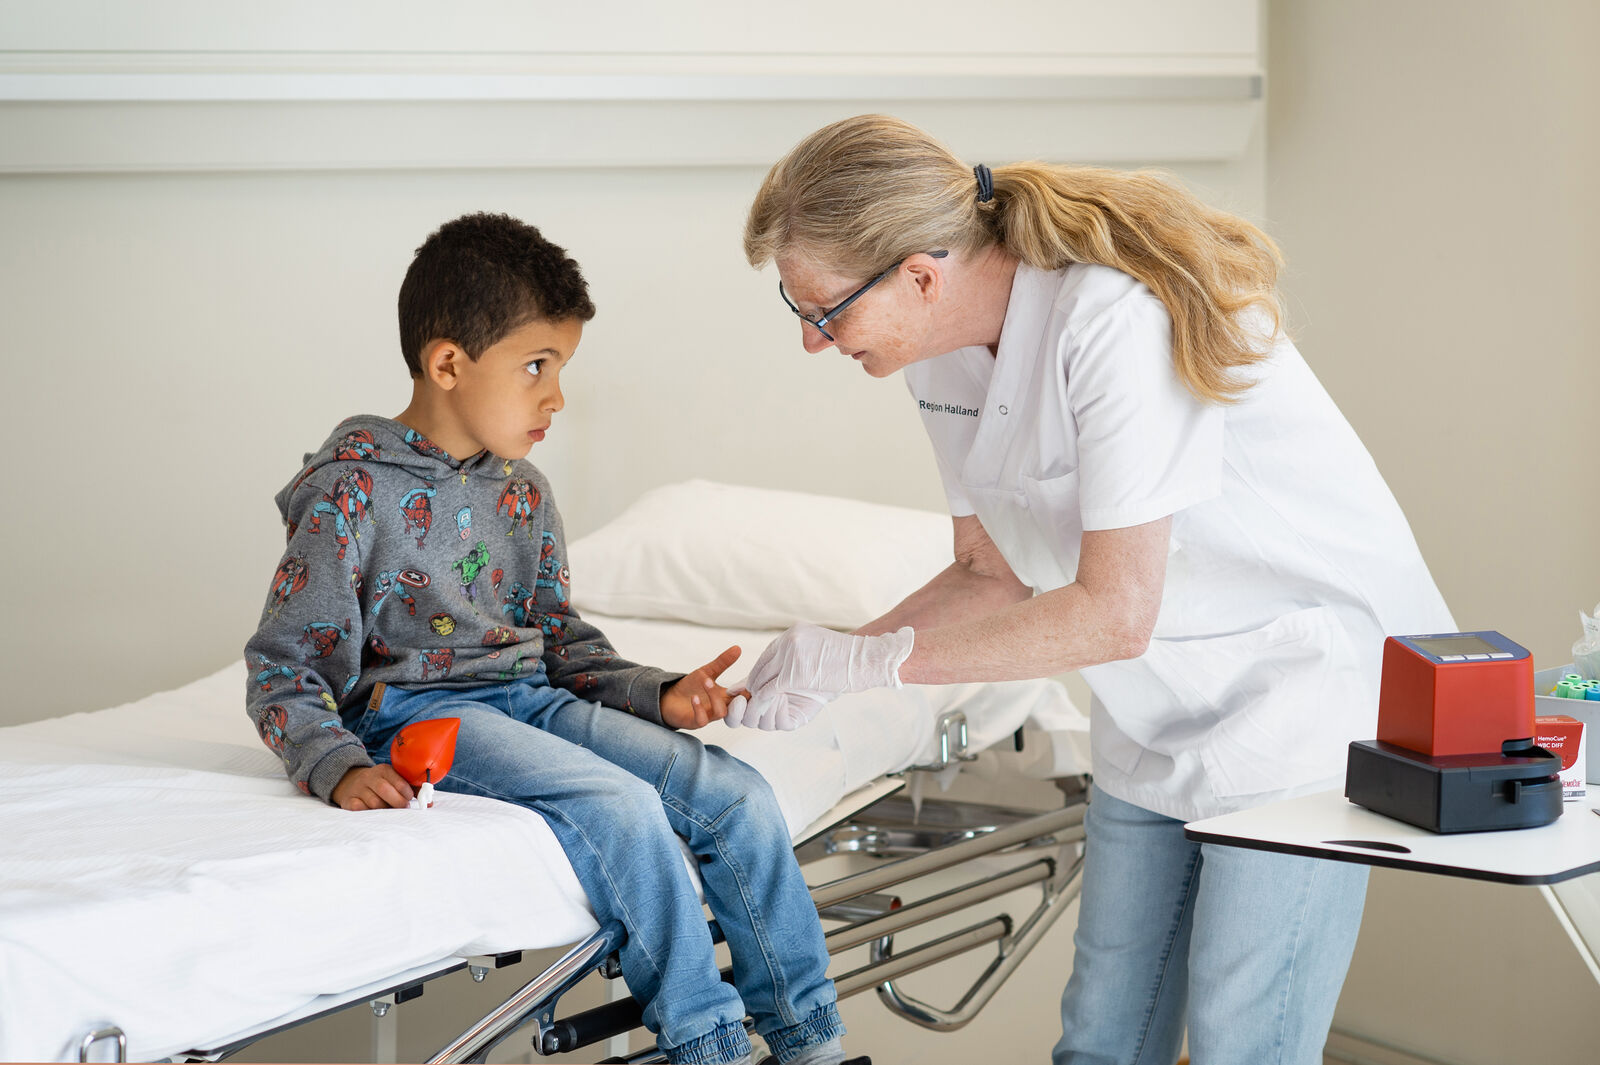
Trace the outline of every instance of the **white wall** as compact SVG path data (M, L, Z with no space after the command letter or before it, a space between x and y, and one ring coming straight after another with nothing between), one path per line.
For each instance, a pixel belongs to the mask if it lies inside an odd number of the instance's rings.
M1402 503L1460 626L1499 629L1529 646L1541 664L1562 664L1577 633L1575 611L1600 599L1600 493L1595 492L1595 401L1600 395L1600 270L1594 255L1600 224L1592 187L1600 165L1599 8L1584 0L1544 3L1347 0L1333 5L1285 2L1269 7L1268 216L1292 263L1287 283L1304 351L1368 445ZM1385 1045L1460 1065L1531 1061L1593 1061L1600 1042L1600 990L1535 889L1379 871L1373 875L1362 933L1334 1025L1378 1061ZM1568 816L1588 817L1587 803L1569 807Z
M1257 68L1254 2L1146 0L1110 15L1092 3L999 5L1050 27L1063 43L1056 52L953 14L908 35L888 16L855 20L852 67L796 65L791 52L736 64L735 49L786 40L794 26L776 9L697 4L692 26L648 3L628 9L657 36L582 35L582 18L551 35L532 6L477 0L440 25L422 4L288 4L273 9L164 0L140 11L76 2L0 6L0 321L6 322L9 423L17 452L0 545L17 605L0 623L0 659L9 682L0 724L107 706L197 677L237 656L255 623L283 540L271 497L338 419L355 412L398 413L410 393L396 343L394 297L413 250L437 224L469 210L507 211L532 221L583 263L599 310L567 375L568 407L533 457L552 478L572 536L594 528L651 485L697 476L938 508L943 501L923 433L900 383L869 380L845 359L806 356L770 272L751 272L739 253L743 215L766 167L789 143L828 119L888 106L946 135L958 150L995 163L1023 154L1063 158L1092 147L1112 162L1167 162L1221 204L1259 214L1265 175L1258 100L1162 100L1163 87ZM687 46L725 76L698 98L663 102L613 72L620 64L670 70ZM663 120L680 145L660 167L630 166L633 138L660 137ZM1172 159L1136 158L1150 132L1183 125L1216 132L1173 140ZM569 143L595 123L612 123L592 166ZM813 100L840 81L896 99ZM967 80L927 98L927 78L955 65ZM744 67L787 63L791 81L753 81ZM529 72L579 70L558 92ZM618 101L550 99L567 92L620 92ZM1194 72L1180 53L1198 43L1211 52ZM491 85L468 76L481 66L510 73ZM1141 21L1159 31L1129 57ZM374 69L398 73L399 82L362 80ZM870 82L882 63L905 77ZM477 132L482 146L467 153L462 131ZM1032 81L1007 80L1014 66L1035 72ZM944 99L994 90L1004 98Z
M1528 646L1541 666L1563 665L1578 634L1576 612L1600 600L1600 498L1595 473L1595 399L1600 393L1600 270L1595 256L1600 224L1592 188L1600 160L1599 8L1585 0L1539 3L1362 0L1336 4L1275 3L1270 10L1268 221L1288 253L1291 269L1285 284L1308 358L1369 447L1403 505L1459 626L1498 629Z

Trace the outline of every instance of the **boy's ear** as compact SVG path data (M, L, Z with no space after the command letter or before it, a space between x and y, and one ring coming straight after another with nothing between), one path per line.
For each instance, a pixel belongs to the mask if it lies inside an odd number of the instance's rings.
M420 359L424 378L436 386L447 391L452 390L459 381L462 366L469 358L463 349L453 341L446 339L437 339L429 342L424 348Z

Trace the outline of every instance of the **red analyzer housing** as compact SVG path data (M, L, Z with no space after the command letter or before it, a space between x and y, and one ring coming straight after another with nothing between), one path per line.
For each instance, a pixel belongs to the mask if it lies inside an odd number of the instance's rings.
M1351 801L1388 816L1440 833L1479 831L1533 827L1554 821L1562 812L1560 759L1535 745L1533 661L1530 652L1497 632L1489 631L1387 637L1384 647L1377 738L1350 743L1345 792Z
M1377 740L1431 756L1503 753L1508 743L1520 747L1531 746L1534 735L1534 673L1531 655L1498 649L1476 633L1437 637L1388 637L1384 645ZM1418 647L1434 648L1431 654Z

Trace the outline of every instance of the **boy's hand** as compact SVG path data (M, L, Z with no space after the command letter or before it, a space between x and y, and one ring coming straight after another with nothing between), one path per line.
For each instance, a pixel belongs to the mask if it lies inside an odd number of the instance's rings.
M378 764L371 766L354 768L346 772L335 787L331 797L334 804L346 810L358 811L386 808L405 808L415 793L410 785L390 764Z
M709 663L690 673L671 686L662 694L660 708L663 722L671 728L687 730L697 729L727 716L729 691L716 683L717 678L738 660L742 650L737 646L731 646Z

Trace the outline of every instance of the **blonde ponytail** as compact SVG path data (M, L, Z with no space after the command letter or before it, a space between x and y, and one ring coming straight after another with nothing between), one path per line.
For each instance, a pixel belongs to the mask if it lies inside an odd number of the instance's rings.
M1274 241L1248 221L1213 209L1153 172L1025 163L993 168L993 201L979 204L973 170L922 130L889 116L865 115L835 123L809 136L770 170L749 212L744 241L746 257L757 268L780 255L799 252L845 275L868 277L908 254L942 248L969 254L997 244L1031 266L1053 271L1072 263L1094 263L1119 269L1145 284L1164 304L1172 321L1174 367L1195 396L1218 403L1234 403L1251 384L1234 372L1262 360L1282 324L1275 286L1283 262Z

